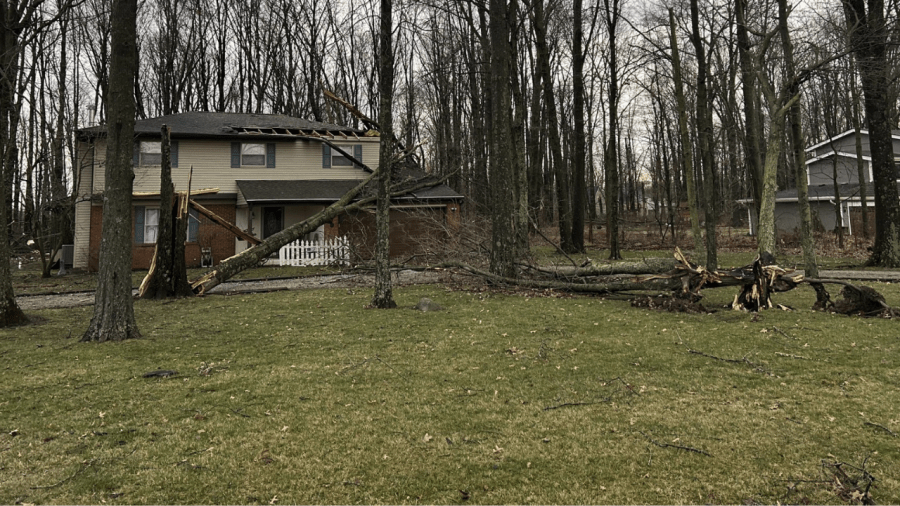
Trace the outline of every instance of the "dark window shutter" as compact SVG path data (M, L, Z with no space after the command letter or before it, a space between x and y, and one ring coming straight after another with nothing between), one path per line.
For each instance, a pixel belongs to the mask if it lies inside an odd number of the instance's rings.
M133 151L133 166L137 167L140 163L140 141L136 141L134 142Z
M276 143L266 143L266 168L274 168L276 165Z
M135 218L134 219L134 242L138 244L143 244L144 240L144 228L145 210L145 206L135 206L134 211Z
M170 159L172 168L178 168L178 141L171 141L170 146Z
M322 168L331 168L331 149L329 145L322 143L322 151L323 159Z
M241 144L238 142L231 142L231 168L239 168L241 165Z
M357 144L355 145L354 146L354 158L361 163L362 161L362 146L361 144Z
M199 227L200 223L199 218L199 213L195 208L190 208L189 211L188 223L187 238L186 238L188 242L196 242L198 237Z

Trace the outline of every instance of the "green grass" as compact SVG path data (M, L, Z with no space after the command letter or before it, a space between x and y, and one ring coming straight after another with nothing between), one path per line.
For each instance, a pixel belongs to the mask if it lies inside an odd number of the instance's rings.
M101 345L75 342L91 318L91 307L35 312L40 324L0 331L0 503L539 503L845 503L823 470L823 461L866 467L876 480L872 493L875 503L900 503L900 446L894 434L900 434L900 354L896 321L858 319L811 312L767 311L758 317L722 309L711 315L660 313L632 308L626 301L584 297L542 298L449 290L441 286L399 287L394 294L402 309L427 295L446 308L443 312L365 309L371 291L323 290L135 302L142 339ZM779 295L777 301L808 309L815 296L806 288ZM733 291L706 290L709 306L726 305ZM898 305L900 286L876 284L892 304ZM143 373L157 369L178 370L173 378L142 378Z

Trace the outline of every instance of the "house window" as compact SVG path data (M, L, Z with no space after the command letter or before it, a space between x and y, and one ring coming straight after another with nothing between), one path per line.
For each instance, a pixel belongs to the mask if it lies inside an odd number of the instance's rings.
M142 206L135 206L134 242L138 244L156 244L159 233L159 208ZM199 213L196 209L190 208L188 216L188 224L186 242L197 242L198 238L200 219Z
M340 167L349 167L357 165L354 162L327 144L322 144L323 154L323 168ZM338 145L339 148L348 153L351 153L357 161L362 162L362 144L356 144L354 145Z
M161 151L161 142L156 142L140 141L140 165L160 165L162 156Z
M135 143L133 162L134 166L157 166L161 165L162 159L161 141L140 141ZM170 144L170 155L171 167L178 167L178 142L173 140Z
M231 145L231 167L235 168L244 167L265 167L274 168L276 157L276 143L251 143L233 142Z
M159 220L159 208L155 208L142 206L135 206L135 213L134 236L134 242L138 244L155 244L158 236Z
M186 242L197 242L199 229L200 224L199 213L196 209L190 207L188 215L188 222Z

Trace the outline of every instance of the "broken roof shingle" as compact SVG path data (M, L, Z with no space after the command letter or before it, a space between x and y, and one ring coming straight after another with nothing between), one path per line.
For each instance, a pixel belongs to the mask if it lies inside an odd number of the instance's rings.
M252 135L277 137L279 135L301 132L334 135L362 136L366 131L342 126L312 121L284 115L210 112L187 112L136 121L135 130L136 135L151 135L158 136L162 125L169 125L173 137L231 137ZM88 138L106 135L106 124L78 130L81 135Z

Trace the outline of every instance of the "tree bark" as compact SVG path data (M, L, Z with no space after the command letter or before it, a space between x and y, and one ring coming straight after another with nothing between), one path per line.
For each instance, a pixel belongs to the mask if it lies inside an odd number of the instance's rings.
M763 167L761 143L762 134L760 124L759 96L755 85L756 81L753 59L750 50L749 32L746 25L747 0L736 0L735 12L736 16L737 34L742 80L742 87L745 121L745 130L744 141L746 163L752 186L754 199L753 203L758 217L762 198L763 185L762 181Z
M518 200L514 169L515 165L512 150L513 144L511 128L512 101L510 87L510 75L512 64L509 35L512 22L506 0L490 0L489 38L491 51L490 70L490 111L491 127L489 167L492 208L492 233L490 253L490 271L496 275L515 279L519 249L515 246L518 235L517 205Z
M606 213L607 235L610 260L622 259L619 241L619 212L621 208L620 195L620 181L618 163L618 102L619 98L618 85L618 59L616 44L616 30L620 13L618 0L604 0L605 18L609 39L609 60L608 121L609 126L607 144L604 155L604 168L606 187Z
M14 95L18 72L18 57L20 49L18 35L15 30L19 21L16 3L3 0L0 3L3 26L0 32L0 84L0 147L0 165L0 218L0 272L0 327L12 326L27 323L28 319L19 307L16 301L13 288L10 267L11 248L7 228L10 220L9 209L6 204L12 186L6 182L11 181L15 165L14 154L17 139L16 132L11 125L11 117L16 114L14 103Z
M887 57L887 32L883 0L868 0L867 4L862 0L843 0L843 7L850 35L851 45L857 59L865 103L865 110L869 128L870 149L874 182L874 199L876 219L875 241L869 264L887 267L900 267L900 195L898 195L896 166L893 157L891 126L889 116L890 104L888 100L888 92L890 85L890 69Z
M718 219L715 183L713 133L712 115L707 82L709 74L705 43L699 28L699 15L698 0L690 0L692 30L691 39L695 49L697 61L697 126L700 151L700 164L703 177L703 186L706 241L706 268L711 271L716 269L717 263L717 247L716 226Z
M94 313L88 329L82 337L81 341L116 341L140 337L134 316L131 280L132 246L132 215L131 200L133 188L133 153L135 110L133 90L135 70L137 65L136 34L136 22L137 0L115 0L112 12L113 19L109 93L105 183L103 198L103 216L99 264L99 282L95 297Z
M375 267L375 287L371 306L384 309L397 307L393 298L390 267L390 203L389 190L391 178L393 150L392 111L393 81L394 77L392 40L392 0L381 0L380 19L380 88L379 121L381 128L379 158L379 174L376 180L377 191Z
M584 95L585 91L583 70L585 59L583 47L583 33L582 20L583 0L573 0L573 98L574 120L574 149L572 177L573 181L572 204L572 237L570 242L573 252L583 252L585 247L584 240L584 235L586 204L586 182L585 178L586 150L585 115Z
M800 88L795 71L794 62L793 47L788 26L788 8L786 0L778 0L779 26L782 42L782 49L784 56L785 75L784 79L788 84L789 95L797 98L790 107L788 112L791 136L793 160L796 172L796 184L801 225L800 230L805 272L812 277L818 277L818 267L816 259L811 212L808 196L808 186L805 149L805 140L802 127L802 113L800 99Z

